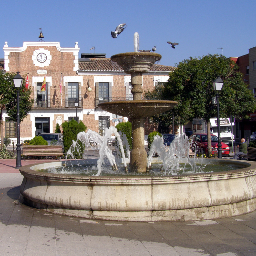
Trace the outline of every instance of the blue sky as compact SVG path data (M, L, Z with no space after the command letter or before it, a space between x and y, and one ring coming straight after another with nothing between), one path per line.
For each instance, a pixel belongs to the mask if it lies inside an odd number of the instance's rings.
M94 53L90 48L94 46L96 53L106 53L107 58L118 53L134 51L133 36L135 32L139 32L140 50L149 50L155 45L162 58L159 64L174 66L185 59L192 57L201 57L208 54L222 54L228 57L237 57L248 53L249 49L256 46L256 24L255 19L256 1L252 0L153 0L131 0L127 1L105 0L23 0L1 0L0 44L2 48L7 40L9 47L21 47L24 41L37 41L41 27L45 37L43 41L60 42L61 47L74 47L77 41L80 48L80 53ZM126 23L127 27L115 40L109 35L119 23ZM179 42L175 50L166 41ZM3 58L3 49L0 53L0 58Z

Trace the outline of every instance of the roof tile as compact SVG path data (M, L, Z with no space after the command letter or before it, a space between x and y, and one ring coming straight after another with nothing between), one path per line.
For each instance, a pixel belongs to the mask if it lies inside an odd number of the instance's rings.
M93 59L88 59L88 61L82 61L80 58L79 63L79 70L82 71L110 71L123 72L123 69L115 62L114 62L109 58L91 58ZM155 64L154 63L150 70L153 71L173 71L175 68L171 66L167 66Z

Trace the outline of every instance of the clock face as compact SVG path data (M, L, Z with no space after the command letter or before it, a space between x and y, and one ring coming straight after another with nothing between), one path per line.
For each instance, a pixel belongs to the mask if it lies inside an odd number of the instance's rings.
M32 57L33 62L35 66L41 67L45 67L49 66L52 59L52 57L49 50L47 50L43 48L39 48L39 49L34 50Z
M37 56L37 61L41 63L44 63L47 59L47 55L44 53L39 53Z

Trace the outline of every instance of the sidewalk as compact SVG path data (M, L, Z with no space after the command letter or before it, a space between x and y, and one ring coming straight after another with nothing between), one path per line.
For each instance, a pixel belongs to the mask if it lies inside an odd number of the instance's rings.
M19 187L22 181L22 176L15 167L16 163L15 159L13 160L0 160L0 255L10 255L14 256L19 255L27 256L44 255L50 256L55 255L73 255L77 256L81 255L85 256L98 255L116 255L123 256L134 255L145 256L155 255L160 256L164 255L185 256L189 255L196 256L212 255L227 256L241 255L242 256L249 256L256 255L256 212L251 213L236 217L213 220L182 222L125 222L90 220L79 218L50 214L44 211L28 207L19 203ZM31 160L22 161L22 165L33 163ZM32 160L36 163L42 160Z

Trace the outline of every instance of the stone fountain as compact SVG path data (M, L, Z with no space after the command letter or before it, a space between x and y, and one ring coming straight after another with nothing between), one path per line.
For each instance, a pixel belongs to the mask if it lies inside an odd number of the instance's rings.
M170 101L142 101L142 73L148 71L155 61L159 60L161 56L155 53L133 52L119 54L112 56L112 60L117 62L126 72L131 74L132 80L134 101L119 101L99 104L101 108L113 113L124 116L128 116L132 123L133 133L133 147L131 155L131 168L140 174L135 175L94 176L71 175L42 172L43 169L72 164L77 164L73 161L55 162L21 167L20 172L24 177L21 187L21 200L26 204L37 208L44 209L50 212L93 219L132 221L195 220L211 219L238 215L256 210L256 163L237 162L236 166L242 169L230 171L213 173L204 173L176 176L149 176L141 173L146 172L146 153L144 147L144 122L146 117L158 114L172 108L177 103ZM97 160L87 159L84 164L96 164ZM233 160L219 160L225 164L229 164Z
M123 68L125 72L131 74L131 78L133 101L113 101L99 104L99 107L109 112L119 115L128 117L130 122L132 123L132 132L133 142L131 154L131 161L130 166L131 170L141 173L146 172L147 164L147 154L144 147L144 126L146 118L162 113L173 108L178 103L174 101L154 100L142 100L143 89L142 88L142 74L149 71L153 64L161 59L161 55L153 52L129 52L115 55L111 57L112 61L116 62Z

